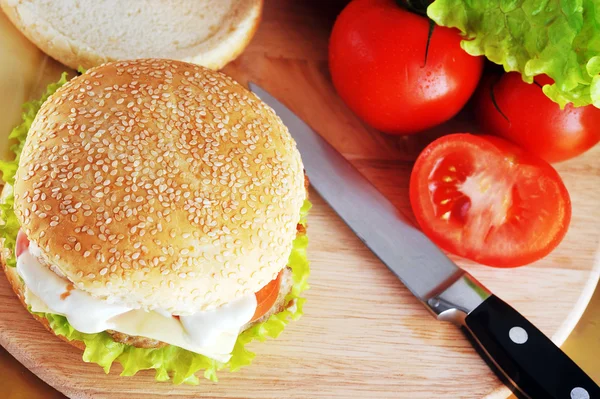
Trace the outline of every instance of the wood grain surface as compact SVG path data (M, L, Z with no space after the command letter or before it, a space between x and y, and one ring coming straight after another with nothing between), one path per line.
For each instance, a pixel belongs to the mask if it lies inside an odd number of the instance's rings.
M179 386L154 382L152 372L144 372L133 378L119 377L119 365L106 376L98 366L82 362L80 352L46 332L19 303L4 279L0 279L0 344L37 375L63 393L74 398L153 398L167 395L179 398L206 397L241 398L338 398L360 397L389 398L505 398L509 395L457 328L449 324L437 322L423 307L335 215L315 192L311 194L315 207L309 217L309 257L313 265L304 318L288 326L279 339L251 345L258 354L253 365L237 373L221 372L218 385L204 380L199 386ZM411 165L421 149L438 134L464 130L469 121L467 113L441 129L412 137L385 136L363 125L335 94L327 71L327 37L340 7L339 2L274 1L266 1L263 21L256 36L244 54L223 70L242 82L254 81L279 98L338 149L403 211L410 215L407 191ZM510 303L559 344L564 341L579 319L597 284L599 273L595 260L600 239L599 219L600 146L583 156L556 166L572 195L573 208L572 226L566 238L552 255L530 266L516 269L496 269L456 260L497 294ZM36 83L40 86L58 75L45 77ZM57 67L49 61L52 72Z

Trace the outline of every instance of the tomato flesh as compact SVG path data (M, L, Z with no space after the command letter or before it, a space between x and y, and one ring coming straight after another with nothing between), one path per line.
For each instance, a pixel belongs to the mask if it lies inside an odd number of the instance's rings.
M411 176L410 189L411 204L417 220L425 233L442 248L452 253L487 265L501 267L514 267L530 263L546 255L559 244L567 230L571 214L571 205L568 193L558 174L548 163L527 153L505 140L489 136L476 136L468 134L453 134L439 139L430 144L417 159Z
M24 251L28 249L29 245L29 241L27 237L23 231L19 230L17 237L16 244L15 253L16 251L16 257L19 257Z
M274 304L279 294L283 270L279 272L279 273L275 279L274 279L265 286L262 289L255 293L257 304L256 310L251 320L254 321L258 319L268 312Z

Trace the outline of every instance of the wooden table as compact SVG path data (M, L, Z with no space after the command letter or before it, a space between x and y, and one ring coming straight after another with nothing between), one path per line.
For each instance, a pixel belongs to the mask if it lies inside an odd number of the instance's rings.
M251 45L239 59L225 68L225 72L243 82L253 79L284 101L297 113L320 132L404 211L411 212L406 197L407 178L412 161L421 148L438 133L416 136L409 139L385 136L363 125L336 96L328 77L326 58L327 35L333 21L345 1L303 2L291 1L267 1L264 20ZM244 392L238 387L226 384L249 383L260 370L271 373L273 367L286 361L287 350L294 346L297 339L304 339L303 331L312 331L303 344L311 356L316 356L311 346L319 346L320 337L310 327L332 311L338 315L347 313L336 300L350 297L346 287L357 290L358 276L345 275L336 254L326 254L328 249L350 257L354 272L360 272L357 262L362 262L366 275L377 279L378 288L367 288L364 293L382 306L382 311L373 310L373 315L401 315L419 328L405 337L409 342L412 335L430 342L453 342L454 357L458 353L466 368L465 390L445 389L442 383L429 385L427 380L411 381L422 388L418 397L453 398L478 398L500 385L452 326L435 323L427 314L360 243L317 197L315 211L311 217L311 256L314 270L313 290L309 292L309 314L285 332L280 342L264 344L262 362L246 372L225 379L218 389L233 392ZM577 265L578 260L592 261L588 253L577 253L579 243L589 250L600 237L594 204L589 202L590 194L588 188L600 190L598 184L600 173L600 149L596 148L593 153L579 161L563 164L559 168L576 197L574 203L586 202L590 211L578 210L574 232L583 231L586 237L567 237L567 244L542 263L513 271L500 271L462 262L470 270L487 284L494 285L528 316L537 317L534 321L562 342L571 327L562 325L565 319L550 320L552 309L542 309L546 316L534 315L529 303L552 306L565 315L576 295L564 293L567 304L561 302L561 278L569 282L569 272L591 268L591 264ZM18 120L20 104L27 99L37 97L44 82L55 79L63 67L47 59L15 31L0 14L0 111L0 133L5 134ZM565 351L600 383L600 292L598 289L581 321L564 344ZM0 348L0 396L8 398L58 398L63 396L47 386ZM79 369L91 376L86 382L90 388L97 371L98 384L93 390L100 397L105 376L99 371L77 362L77 354L51 336L35 334L59 350L58 363L67 352L76 363L70 365L74 373ZM356 366L343 359L335 361L339 376L328 381L330 385L336 381L357 387L365 382L343 379L344 374L358 376ZM430 354L402 353L397 356L415 356L414 367L435 363L444 352L442 344ZM119 385L152 384L149 374L133 380L111 379L110 387L118 393ZM306 369L301 381L319 380L315 370ZM396 306L390 298L375 298L378 291L398 295ZM177 389L164 384L155 389L177 395ZM332 358L343 355L342 347L327 353ZM392 323L386 325L394 342L404 340L395 337ZM37 373L47 373L52 364L46 363ZM506 397L506 390L500 389L493 397ZM384 384L386 370L382 367L378 374ZM427 368L433 377L444 371ZM368 323L369 309L360 308ZM282 378L279 382L293 386L294 382ZM547 285L539 284L538 278L548 278ZM291 351L300 357L302 346ZM326 296L329 289L335 292L336 298ZM44 74L39 77L40 65L44 65ZM511 287L512 277L520 288ZM278 393L265 390L265 397ZM382 396L392 396L391 391L382 392ZM528 288L527 278L535 279ZM536 293L543 295L545 299L535 298ZM328 331L320 331L326 340ZM264 381L254 380L259 384L269 384ZM196 393L206 393L202 387Z

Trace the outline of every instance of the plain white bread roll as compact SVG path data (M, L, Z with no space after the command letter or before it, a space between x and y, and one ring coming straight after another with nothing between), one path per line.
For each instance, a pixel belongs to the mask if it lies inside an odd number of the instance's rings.
M62 0L0 0L2 9L17 28L43 51L60 62L72 68L97 66L108 61L141 58L166 58L187 61L218 70L239 55L250 41L259 23L262 7L262 0Z
M300 209L306 196L301 157L287 129L271 109L252 93L225 75L193 64L166 60L137 60L104 64L63 85L41 108L32 125L22 153L14 187L16 214L27 236L40 247L45 263L94 296L144 309L160 308L175 314L186 314L215 307L257 291L273 279L286 264L295 238Z

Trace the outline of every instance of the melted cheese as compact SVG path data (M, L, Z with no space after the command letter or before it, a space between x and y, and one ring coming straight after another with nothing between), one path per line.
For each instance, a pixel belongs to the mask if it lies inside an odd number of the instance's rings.
M163 311L146 311L108 302L94 297L83 291L73 287L71 283L42 265L39 260L39 250L34 243L30 243L30 247L17 258L17 271L26 284L25 299L33 312L53 313L65 316L75 329L84 333L96 333L111 329L128 335L146 337L177 346L222 362L228 361L240 330L253 316L257 306L255 294L246 296L213 310L200 312L187 316L174 317Z

